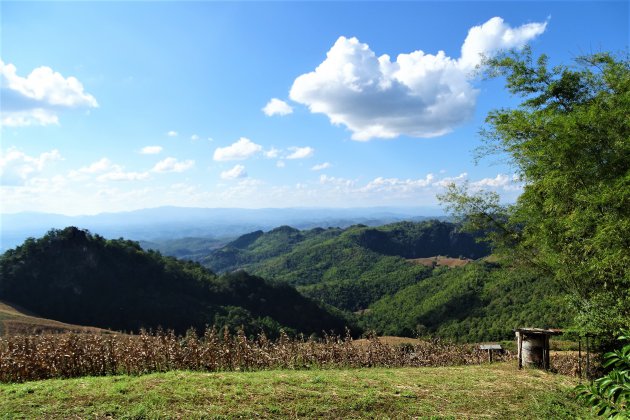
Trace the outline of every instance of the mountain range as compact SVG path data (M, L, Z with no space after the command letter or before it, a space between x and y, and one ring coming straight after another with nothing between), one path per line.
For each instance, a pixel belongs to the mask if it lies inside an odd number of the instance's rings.
M0 252L22 243L26 238L43 236L50 228L60 229L70 226L79 226L111 239L122 237L138 241L168 240L195 237L219 239L232 238L258 229L268 230L281 225L286 224L302 229L321 227L345 227L358 223L375 226L402 220L424 220L430 217L442 217L439 209L429 208L409 208L386 207L356 208L271 208L256 209L236 208L207 208L160 207L117 213L103 213L95 215L71 216L55 214L26 212L0 215Z

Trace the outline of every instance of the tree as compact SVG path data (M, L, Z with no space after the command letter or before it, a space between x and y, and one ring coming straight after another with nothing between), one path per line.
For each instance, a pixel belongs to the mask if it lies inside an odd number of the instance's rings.
M496 154L507 157L525 186L523 192L514 205L500 206L497 196L490 193L470 194L465 187L452 186L441 198L448 208L467 222L468 228L489 228L491 242L498 251L509 251L515 261L535 267L544 275L552 275L570 292L571 302L577 310L579 327L592 333L613 337L624 328L630 328L630 62L627 56L600 53L578 58L572 67L561 65L549 69L547 56L542 55L534 63L530 49L510 51L484 61L484 71L490 77L505 76L507 90L523 99L516 109L500 109L490 112L481 133L485 144L478 152L479 158Z

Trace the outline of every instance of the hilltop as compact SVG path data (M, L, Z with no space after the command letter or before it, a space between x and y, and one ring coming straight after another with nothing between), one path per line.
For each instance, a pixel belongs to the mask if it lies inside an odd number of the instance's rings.
M256 231L242 236L220 248L211 251L207 257L199 259L203 265L217 271L229 271L241 268L275 282L285 283L295 286L302 293L344 310L354 312L364 309L385 295L390 295L430 275L431 270L423 266L410 263L408 259L441 255L456 257L480 258L488 254L490 250L483 244L477 243L471 234L458 232L455 224L437 221L420 222L402 222L376 227L357 225L346 228L318 228L307 230L300 230L287 226L282 226L266 232Z
M70 227L62 230L52 230L40 239L29 239L23 245L8 251L0 257L0 299L13 302L44 317L63 322L118 330L137 331L141 328L171 328L181 333L192 327L202 331L209 324L238 326L245 325L249 331L256 332L263 329L273 334L281 328L308 333L319 333L323 330L334 330L341 332L348 323L343 317L304 297L288 285L269 283L261 278L242 271L219 276L196 263L179 261L152 251L144 251L136 242L125 240L108 240L80 229Z

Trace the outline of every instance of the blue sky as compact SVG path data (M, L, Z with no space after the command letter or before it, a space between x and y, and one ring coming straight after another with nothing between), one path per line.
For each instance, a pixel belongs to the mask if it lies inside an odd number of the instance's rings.
M435 196L447 182L467 180L472 187L496 190L509 202L521 191L510 167L488 159L475 166L472 151L481 144L478 132L489 109L518 103L506 93L500 80L482 81L471 74L480 52L489 55L504 47L531 45L535 54L547 53L553 63L569 63L573 58L591 52L624 50L628 45L628 2L178 2L1 2L2 117L0 170L3 213L38 211L72 214L90 214L168 205L206 207L279 207L436 206Z

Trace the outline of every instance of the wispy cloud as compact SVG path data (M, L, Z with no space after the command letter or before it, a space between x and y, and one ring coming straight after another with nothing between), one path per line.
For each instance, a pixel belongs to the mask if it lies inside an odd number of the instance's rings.
M323 163L314 165L311 169L311 170L316 171L318 171L326 169L331 167L331 165L329 162L325 162Z
M27 179L42 172L47 164L51 162L62 160L61 155L57 149L42 153L38 156L31 156L21 151L16 148L12 147L5 152L0 150L0 184L5 185L23 185Z
M146 146L142 148L140 153L145 154L158 154L162 152L163 148L160 146Z
M272 148L264 152L265 157L272 159L278 157L280 153L280 150L276 148L272 147Z
M226 180L232 180L234 179L247 177L247 173L245 169L245 166L237 164L232 168L228 170L221 172L220 177L221 179Z
M116 169L116 170L103 174L97 177L97 180L101 182L112 181L133 181L144 180L149 177L149 172L126 172L120 169Z
M316 149L306 146L308 147L291 147L288 149L292 152L287 156L286 155L286 159L302 159L311 157L314 153Z
M152 172L162 173L169 172L183 172L192 168L195 164L194 160L188 160L180 161L173 157L168 157L163 160L156 163L154 167L152 168Z

